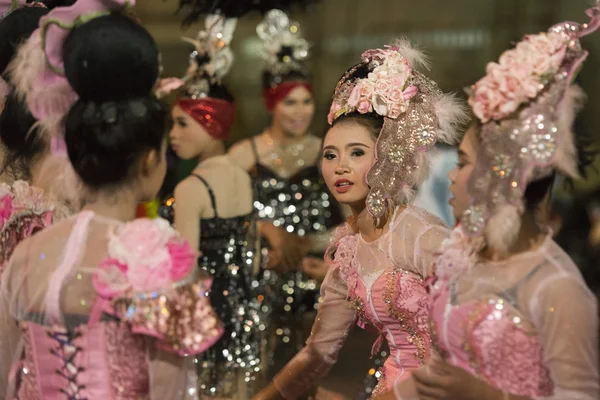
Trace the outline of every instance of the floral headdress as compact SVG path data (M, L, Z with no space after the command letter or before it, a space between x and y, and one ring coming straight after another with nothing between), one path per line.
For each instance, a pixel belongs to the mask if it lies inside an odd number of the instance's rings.
M406 40L399 40L394 45L367 51L362 54L362 62L348 70L337 85L327 121L332 125L341 116L353 113L365 114L374 113L384 117L384 123L376 144L376 161L369 171L366 179L370 189L367 199L367 208L371 215L377 219L387 216L397 206L411 203L415 195L415 189L428 177L430 162L430 152L438 140L452 145L458 140L460 127L467 119L464 108L455 96L442 93L436 83L416 69L427 67L426 57ZM357 70L366 67L369 72L366 78L352 78Z
M512 49L505 52L500 58L498 63L488 63L487 74L471 88L469 102L476 116L482 124L480 146L477 157L477 164L470 178L467 188L471 203L460 222L469 236L485 235L487 245L504 255L513 243L519 230L521 215L524 209L523 198L528 183L551 175L555 169L570 177L578 178L577 155L572 129L574 118L584 96L582 90L571 84L574 76L588 55L581 47L579 39L595 31L600 24L600 8L596 7L586 11L591 20L588 24L567 22L556 25L547 32L527 36Z

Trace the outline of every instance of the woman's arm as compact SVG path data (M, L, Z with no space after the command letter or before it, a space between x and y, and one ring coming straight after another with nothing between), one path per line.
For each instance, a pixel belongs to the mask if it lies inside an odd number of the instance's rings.
M206 191L199 180L189 177L182 181L177 185L174 193L175 201L175 214L174 219L175 227L180 234L184 238L194 247L198 248L200 241L200 221L202 209L202 204L210 204L210 200Z
M347 286L340 274L339 268L332 267L329 272L321 288L323 300L319 307L318 313L309 338L306 345L279 373L274 379L274 381L259 393L253 400L274 400L281 399L292 400L296 399L314 386L317 381L328 373L332 366L336 363L339 351L343 345L350 330L356 320L355 310L347 300Z

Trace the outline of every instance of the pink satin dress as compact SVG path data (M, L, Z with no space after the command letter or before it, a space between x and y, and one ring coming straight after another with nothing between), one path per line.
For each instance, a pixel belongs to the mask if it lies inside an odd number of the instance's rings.
M367 242L358 234L345 234L337 241L331 265L321 290L323 299L310 337L302 350L274 379L275 386L286 399L296 399L327 373L336 362L338 353L346 338L349 330L357 321L360 326L372 328L379 335L372 350L376 352L384 339L390 347L390 354L380 372L382 377L372 396L388 391L411 370L419 367L429 358L431 345L428 327L429 298L426 288L426 280L431 274L435 256L448 232L443 222L420 208L410 207L396 214L390 223L388 231L374 242Z

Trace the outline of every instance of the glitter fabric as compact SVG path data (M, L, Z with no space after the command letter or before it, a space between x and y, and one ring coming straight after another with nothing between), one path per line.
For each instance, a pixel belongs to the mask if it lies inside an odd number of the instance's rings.
M52 223L55 213L57 218L63 217L66 212L61 206L47 198L40 189L32 187L25 181L17 181L11 186L0 183L0 276L4 267L18 243L40 230L48 226Z
M384 123L376 144L376 161L367 174L367 182L370 188L366 203L369 213L377 219L390 216L396 206L409 204L414 198L415 190L427 176L430 164L428 153L435 145L438 140L453 144L458 136L458 124L465 119L464 109L453 97L442 94L436 83L414 69L425 64L424 56L407 41L399 41L394 45L367 51L362 56L362 62L348 70L336 87L328 119L331 125L343 115L374 113L384 118ZM368 69L367 78L353 78L359 69Z
M177 100L176 105L189 115L205 129L209 135L218 140L228 140L231 127L234 121L235 115L235 104L221 99L206 97L197 99L187 98L181 98Z
M577 157L572 130L572 123L582 95L577 88L570 85L574 77L589 53L581 48L580 38L594 32L600 25L600 8L596 7L586 11L592 20L587 24L567 22L556 25L547 32L526 36L515 48L504 53L498 63L489 63L488 74L471 88L469 102L482 125L476 166L469 180L467 188L471 202L462 219L465 231L472 236L485 234L489 246L504 254L516 238L517 228L523 208L523 197L528 183L550 175L556 169L571 177L578 178ZM502 82L516 83L504 87ZM488 225L494 227L486 231Z
M224 334L213 346L196 359L198 376L197 391L203 395L213 397L233 397L239 393L250 397L262 370L261 350L266 329L262 319L261 304L257 297L258 282L253 273L253 263L256 256L253 238L255 227L255 214L231 218L222 218L218 216L215 197L211 187L202 177L196 176L207 187L215 214L213 218L200 220L200 247L202 254L198 259L198 268L212 277L213 281L209 294L212 306L224 325ZM171 197L165 201L160 210L161 217L166 218L173 223L175 200ZM238 384L239 374L243 375L244 387Z
M537 248L514 255L502 261L486 261L469 254L471 237L465 235L459 226L445 244L436 267L439 274L431 289L432 301L430 328L433 345L439 355L450 364L461 368L504 393L527 398L542 398L552 400L573 399L596 400L600 394L597 339L598 332L597 299L587 287L576 265L548 234Z

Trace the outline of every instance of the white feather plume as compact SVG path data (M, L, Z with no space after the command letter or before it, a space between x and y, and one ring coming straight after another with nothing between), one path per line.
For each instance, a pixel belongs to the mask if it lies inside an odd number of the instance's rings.
M442 94L437 100L434 105L436 115L438 119L438 124L437 137L438 141L452 145L456 144L460 141L465 125L469 120L468 109L465 103L455 94Z
M557 123L557 127L560 133L561 141L556 149L555 160L555 167L564 174L572 178L579 178L578 165L578 156L574 138L573 125L577 114L582 108L586 100L586 94L579 85L571 85L566 91L564 98L558 107L557 113L558 117Z
M430 69L430 64L429 57L421 50L415 47L415 45L405 38L400 38L393 42L393 46L398 48L398 52L405 58L406 58L412 68L417 69L417 70L422 68L428 70Z
M488 247L501 258L507 256L511 248L515 243L519 233L521 225L521 218L522 212L518 207L511 204L504 204L496 209L495 213L487 222L485 230L485 236Z

